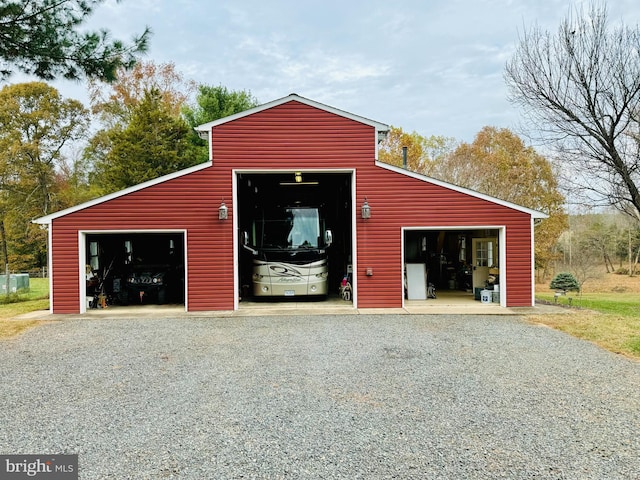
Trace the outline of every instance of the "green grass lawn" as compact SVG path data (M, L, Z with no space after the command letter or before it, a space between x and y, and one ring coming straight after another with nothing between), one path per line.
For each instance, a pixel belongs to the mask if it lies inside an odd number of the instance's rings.
M611 351L627 356L640 359L640 294L634 293L590 293L577 295L572 293L558 298L557 304L568 306L571 298L570 313L555 315L538 315L530 317L530 321L547 325L575 336L592 342ZM541 293L536 298L554 304L554 293Z
M603 313L627 316L640 316L640 294L634 293L592 293L578 294L572 292L564 296L558 297L557 303L561 305L569 305L569 299L571 299L570 305L573 307L596 310ZM554 303L554 293L543 293L535 295L536 297L550 303Z
M15 317L27 313L38 310L48 310L49 306L49 281L45 278L30 278L30 287L28 291L21 291L15 294L10 295L11 303L7 303L7 297L0 295L0 339L13 336L39 323L37 320L16 320Z

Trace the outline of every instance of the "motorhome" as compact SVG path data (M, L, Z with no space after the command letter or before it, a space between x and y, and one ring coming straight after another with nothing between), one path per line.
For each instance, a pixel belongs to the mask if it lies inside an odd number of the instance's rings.
M328 292L328 265L327 248L332 244L332 234L330 230L325 229L324 219L320 208L311 206L286 206L260 209L260 214L253 220L251 232L243 232L243 247L253 255L252 290L255 297L281 296L286 297L311 296L326 296Z

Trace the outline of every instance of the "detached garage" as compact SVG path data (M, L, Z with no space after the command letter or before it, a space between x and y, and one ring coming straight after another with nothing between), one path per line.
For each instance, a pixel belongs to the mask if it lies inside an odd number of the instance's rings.
M198 133L209 141L210 161L35 220L48 227L52 313L81 313L98 303L118 305L165 303L184 305L185 311L238 310L246 300L267 302L296 296L319 302L343 293L346 282L351 288L347 298L355 308L402 308L406 299L429 299L429 287L460 292L476 302L479 290L490 289L502 307L534 305L533 260L534 224L547 215L377 161L378 146L389 130L386 125L293 94L260 106L198 127Z

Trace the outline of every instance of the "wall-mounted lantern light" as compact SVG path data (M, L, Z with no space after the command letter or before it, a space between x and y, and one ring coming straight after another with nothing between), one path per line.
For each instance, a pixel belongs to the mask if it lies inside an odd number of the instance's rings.
M300 172L295 172L294 177L296 183L301 183L302 181L302 173Z
M218 216L219 220L226 220L228 217L228 209L224 201L225 200L223 200L218 210Z
M365 196L364 202L361 208L361 217L364 219L369 219L371 216L371 210L366 197Z

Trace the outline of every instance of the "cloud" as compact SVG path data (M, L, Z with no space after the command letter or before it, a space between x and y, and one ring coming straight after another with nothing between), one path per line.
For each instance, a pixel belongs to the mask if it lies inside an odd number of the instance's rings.
M518 31L535 23L554 31L568 10L566 0L542 0L535 2L515 0L413 0L354 2L343 0L304 1L296 0L217 0L211 3L200 0L106 0L91 19L91 28L109 28L115 38L126 40L149 25L154 32L146 60L175 63L178 70L199 83L225 86L234 90L249 90L263 103L293 92L353 113L428 135L441 134L469 141L486 124L510 128L518 121L515 110L507 101L502 72L518 41ZM628 25L640 21L640 8L636 0L617 0L609 5L612 23L623 17Z
M289 45L288 40L277 33L266 39L249 36L245 37L239 42L234 50L238 57L236 75L248 75L259 82L284 84L303 89L315 84L331 85L335 88L343 88L345 84L355 84L388 75L391 67L383 62L373 62L364 55L339 51L330 51L316 47L299 51Z

